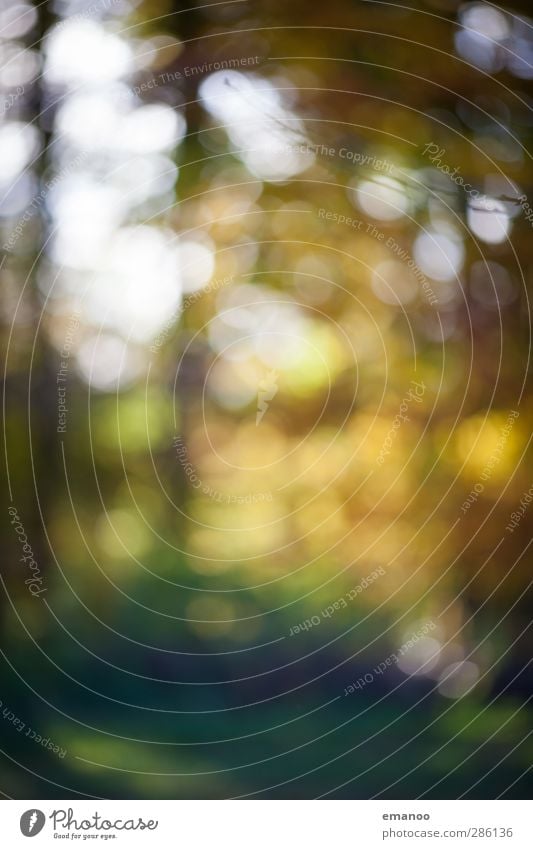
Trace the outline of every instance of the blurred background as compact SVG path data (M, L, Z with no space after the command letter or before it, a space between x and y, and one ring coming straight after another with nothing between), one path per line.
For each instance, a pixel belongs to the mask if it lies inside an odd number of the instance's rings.
M3 0L0 6L0 215L5 491L1 621L1 793L12 798L458 798L527 798L531 790L530 548L533 489L529 380L532 235L531 176L533 29L526 5L438 0L409 4L333 0L326 4L261 0L179 4L164 0L98 0L94 2Z

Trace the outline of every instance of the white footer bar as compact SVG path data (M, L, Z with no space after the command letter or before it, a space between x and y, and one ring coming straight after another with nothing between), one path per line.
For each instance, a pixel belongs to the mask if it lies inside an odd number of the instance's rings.
M88 801L9 801L0 802L0 845L7 847L31 846L35 848L76 844L85 846L140 847L203 849L325 849L372 849L376 847L410 847L414 849L464 849L493 847L497 849L532 849L533 840L528 813L531 804L526 801L282 801L275 800L223 801L122 800Z

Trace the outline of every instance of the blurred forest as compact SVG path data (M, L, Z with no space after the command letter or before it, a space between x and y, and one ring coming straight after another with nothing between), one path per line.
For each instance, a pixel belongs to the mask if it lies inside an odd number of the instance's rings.
M1 793L10 798L527 798L531 791L531 499L530 295L532 282L533 208L531 177L533 26L526 3L422 2L234 0L209 4L146 0L62 0L34 5L28 0L3 0L0 11L0 220L5 490L1 620Z

